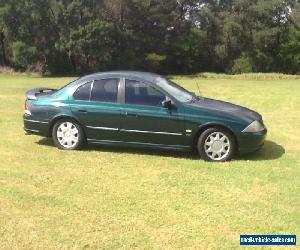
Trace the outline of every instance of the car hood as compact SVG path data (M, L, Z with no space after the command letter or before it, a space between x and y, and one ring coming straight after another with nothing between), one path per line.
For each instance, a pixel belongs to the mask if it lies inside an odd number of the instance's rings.
M239 118L251 122L255 120L262 120L262 116L258 113L254 111L244 107L227 102L206 98L202 98L202 96L199 100L189 103L188 106L201 109L204 110L220 113L225 113L231 116Z

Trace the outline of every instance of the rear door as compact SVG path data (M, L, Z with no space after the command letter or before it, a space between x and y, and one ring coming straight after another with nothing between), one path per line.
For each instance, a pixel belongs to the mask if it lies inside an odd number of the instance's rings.
M126 142L132 142L152 144L173 145L182 145L183 143L184 120L180 115L176 108L172 109L164 108L161 103L168 98L164 93L157 89L154 85L137 80L125 79L125 87L123 84L123 88L125 92L124 105L122 109L122 115L121 130L122 140Z
M83 85L76 90L71 101L71 107L72 111L80 122L85 126L85 129L88 140L94 141L118 140L120 123L121 108L118 102L118 91L120 82L120 78L108 78L106 79L102 79L89 82Z

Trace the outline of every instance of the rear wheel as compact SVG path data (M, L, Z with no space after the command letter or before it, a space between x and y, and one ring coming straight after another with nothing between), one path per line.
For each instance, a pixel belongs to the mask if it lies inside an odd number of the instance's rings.
M79 124L71 120L65 119L58 121L54 126L52 132L52 136L54 143L58 148L66 150L76 150L81 148L83 144L84 140L84 134L82 129Z
M236 146L234 138L231 133L224 129L218 128L209 128L201 134L198 140L197 147L199 153L202 159L207 161L222 162L231 160L234 155Z

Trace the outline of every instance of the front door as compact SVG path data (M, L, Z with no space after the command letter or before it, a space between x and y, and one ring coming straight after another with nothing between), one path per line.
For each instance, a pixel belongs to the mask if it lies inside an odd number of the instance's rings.
M112 78L110 79L102 79L87 83L76 90L71 101L71 109L76 117L85 128L86 136L89 141L118 140L120 134L119 130L120 124L121 108L118 102L118 91L120 79L116 78Z
M122 116L121 121L121 135L123 141L128 142L144 143L148 144L173 145L183 145L184 123L183 117L178 109L170 109L162 107L162 102L168 97L160 91L153 85L139 81L126 79L124 88L125 90L125 102L121 112Z

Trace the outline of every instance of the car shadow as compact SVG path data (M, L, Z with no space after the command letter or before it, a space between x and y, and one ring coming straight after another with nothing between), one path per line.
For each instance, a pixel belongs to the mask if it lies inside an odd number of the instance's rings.
M275 142L267 140L264 145L261 149L255 152L254 152L236 156L236 160L244 160L255 161L272 160L281 158L285 153L285 149L280 145Z
M189 152L183 151L179 151L168 149L159 149L145 148L128 147L124 146L106 145L88 145L84 147L83 147L82 151L86 151L91 152L96 151L107 152L123 154L126 153L138 155L142 155L157 156L175 158L180 158L192 160L199 160L200 158L196 151ZM53 147L55 147L51 138L43 138L36 142L39 145Z
M177 151L173 150L155 149L145 149L130 147L98 145L100 146L89 145L85 147L84 146L83 150L88 152L97 151L117 153L127 153L139 155L149 155L167 157L176 158L180 158L192 160L199 160L200 158L195 150L191 152ZM285 149L280 145L272 141L266 141L262 149L255 152L236 156L234 160L241 161L239 160L259 161L268 160L272 160L280 158L285 154ZM48 138L43 138L36 142L39 145L45 146L54 147L52 139Z

